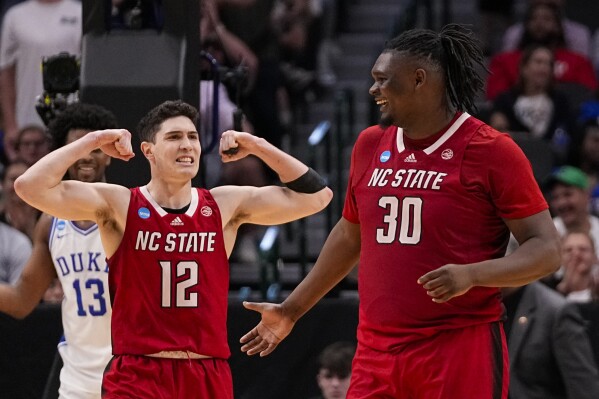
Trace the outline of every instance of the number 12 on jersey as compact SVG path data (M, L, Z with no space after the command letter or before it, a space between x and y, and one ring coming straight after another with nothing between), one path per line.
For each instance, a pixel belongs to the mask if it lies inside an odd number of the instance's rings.
M198 292L189 292L188 290L198 284L198 264L194 261L181 261L176 263L174 270L170 261L160 261L159 263L162 270L162 307L198 307ZM174 282L175 279L183 276L187 278ZM172 292L175 291L174 306L172 303L173 297ZM175 273L175 278L173 278L173 273Z
M384 196L379 199L378 203L379 207L383 208L387 211L383 217L383 222L385 226L376 230L376 239L378 243L387 244L394 242L397 239L402 244L414 245L420 243L422 228L422 199L418 197L404 197L403 199L393 196ZM397 236L398 226L399 224L399 235Z

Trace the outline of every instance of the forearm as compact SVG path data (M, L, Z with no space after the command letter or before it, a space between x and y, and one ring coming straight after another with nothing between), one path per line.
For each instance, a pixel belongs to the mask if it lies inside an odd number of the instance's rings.
M282 304L285 314L295 322L310 309L349 273L358 262L360 253L359 226L352 225L343 219L332 229L314 266L303 281L298 285ZM354 231L351 229L359 229Z
M21 295L20 283L15 284L17 285L0 284L0 312L7 314L15 318L22 319L30 314L41 299L41 295L38 297L23 295Z
M257 138L256 146L252 152L256 156L259 158L279 176L281 182L286 183L298 178L308 171L308 166L292 156L282 151L262 138Z
M559 243L557 240L545 239L538 237L534 237L521 244L511 255L505 257L468 265L474 286L497 287L511 287L524 285L530 282L556 271L559 266L560 259L559 250Z

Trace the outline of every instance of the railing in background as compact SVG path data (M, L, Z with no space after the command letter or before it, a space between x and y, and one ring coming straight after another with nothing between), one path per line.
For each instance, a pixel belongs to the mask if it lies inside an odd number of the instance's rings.
M335 211L336 219L340 219L344 203L346 180L344 174L348 167L348 161L345 157L344 150L353 144L354 134L355 118L354 91L350 88L345 88L336 92L335 99L335 116L336 126L335 130L336 146L336 178L334 190L336 200L335 201L336 206Z
M279 235L280 229L277 225L268 227L259 244L258 248L260 267L260 272L261 280L260 287L262 299L273 302L278 300L281 288L280 279L280 269L282 266L282 261L279 254Z

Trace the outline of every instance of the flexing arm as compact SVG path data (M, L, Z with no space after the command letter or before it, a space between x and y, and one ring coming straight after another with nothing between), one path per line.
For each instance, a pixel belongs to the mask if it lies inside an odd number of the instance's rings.
M36 225L33 237L33 249L30 257L24 267L21 275L17 282L13 285L5 284L0 284L0 311L16 318L23 318L30 314L39 303L42 298L45 291L56 276L48 245L48 239L51 222L51 217L43 214Z
M447 264L422 276L418 281L432 298L433 301L440 303L445 302L454 297L463 294L474 286L495 287L513 287L523 285L556 271L560 263L560 243L558 235L548 210L526 218L505 221L510 230L520 245L510 256L464 265Z
M326 186L313 193L305 193L297 192L285 187L273 186L260 187L244 186L223 186L214 188L212 192L220 207L225 224L230 220L237 220L241 223L249 223L267 225L281 224L313 214L323 209L330 201L332 197L332 191ZM227 131L222 134L220 145L220 151L223 162L229 162L241 159L249 155L255 155L276 172L283 183L294 181L307 172L309 168L299 160L280 150L263 139L245 132ZM228 155L223 152L235 147L238 152Z
M249 332L241 338L240 342L244 344L241 349L250 356L260 352L260 356L265 356L271 353L276 347L291 331L296 321L310 309L329 291L349 273L359 260L361 240L360 235L360 226L349 222L345 219L341 218L329 235L314 266L303 281L298 285L282 304L260 303L244 303L244 307L261 313L261 322Z
M71 143L48 154L33 165L15 181L15 190L20 197L32 206L57 217L73 220L88 220L97 221L101 212L112 208L112 204L124 190L128 192L128 188L101 183L85 183L73 180L63 181L63 177L69 167L78 160L95 150L100 149L109 155L126 161L134 155L131 149L131 137L128 131L120 129L110 129L90 133Z

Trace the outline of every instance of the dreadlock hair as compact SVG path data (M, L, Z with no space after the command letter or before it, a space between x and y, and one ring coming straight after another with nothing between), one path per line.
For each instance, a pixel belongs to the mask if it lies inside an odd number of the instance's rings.
M446 94L450 102L457 110L472 113L476 112L475 100L477 95L484 87L484 81L480 75L475 64L479 64L484 70L488 71L484 63L483 53L478 41L474 37L471 31L458 24L447 24L439 33L426 29L415 29L406 31L386 43L384 52L394 51L417 59L433 68L441 69L444 74Z

